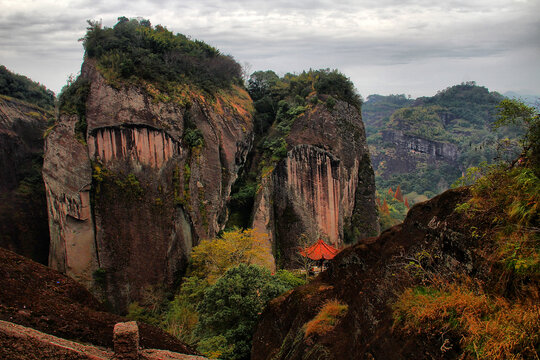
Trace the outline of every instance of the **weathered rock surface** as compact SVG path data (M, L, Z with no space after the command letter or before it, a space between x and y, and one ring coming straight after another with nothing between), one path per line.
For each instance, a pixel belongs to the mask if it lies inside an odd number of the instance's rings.
M42 265L4 249L0 248L0 307L0 320L20 325L62 338L112 349L113 345L113 327L120 322L127 322L126 318L106 312L92 294L81 285L70 278ZM169 350L185 354L195 354L197 353L174 337L155 327L145 324L139 323L140 346L144 348Z
M433 166L437 167L443 164L452 164L458 166L457 160L459 155L459 151L456 145L445 142L435 141L420 137L406 134L400 130L384 130L382 133L382 140L387 146L393 150L389 153L381 152L373 156L373 165L376 171L380 165L384 167L383 177L386 178L396 174L405 174L416 171L422 165Z
M17 360L23 360L32 359L39 360L43 359L68 360L114 360L126 359L123 354L106 348L83 344L67 340L54 336L26 327L9 322L0 321L0 356L2 359ZM139 349L138 346L135 350L135 355L134 359L147 360L203 360L208 358L199 356L176 353L164 350L152 349Z
M81 76L91 85L86 104L87 132L82 142L75 136L75 126L79 120L76 116L61 115L57 126L47 139L43 174L47 190L51 237L50 265L74 278L108 299L119 312L125 310L127 303L140 298L143 289L158 284L172 285L185 268L191 248L202 238L214 237L223 227L226 217L225 200L252 143L251 100L246 92L238 87L222 91L212 101L195 92L188 92L182 104L172 101L166 102L158 101L154 90L130 85L113 87L107 83L90 60L83 64ZM204 141L204 146L190 145L184 138L188 132L198 132Z
M365 133L360 114L356 108L340 100L331 111L323 104L318 104L303 115L296 119L286 140L289 150L286 157L278 163L273 172L263 177L263 182L254 207L254 226L272 234L275 249L285 265L290 265L297 251L298 239L302 233L310 238L323 237L336 246L342 246L345 238L350 242L378 234L379 230L378 219L374 197L375 190L374 179L365 138Z
M0 321L0 358L14 360L22 359L37 359L80 360L100 360L111 359L114 357L114 353L105 349L82 344L52 336L36 330L8 322Z
M40 175L42 163L43 147L43 133L47 126L47 121L52 114L36 106L5 96L0 96L0 242L0 246L11 250L45 264L47 260L49 241L47 226L46 204L45 193Z
M461 188L444 193L427 202L415 205L410 211L404 223L385 231L377 238L372 238L342 251L331 263L330 268L308 284L272 301L262 315L253 340L252 359L368 359L456 359L459 354L459 338L450 340L449 347L441 348L444 341L441 337L429 338L409 334L393 328L392 305L403 289L420 284L421 280L408 265L412 260L421 262L423 268L438 276L451 278L455 274L473 275L482 281L497 280L482 257L486 245L471 235L471 225L465 216L454 211L456 204L462 203L470 197L467 189ZM323 303L333 298L348 306L348 311L333 330L321 335L304 336L304 325L314 318ZM490 227L490 219L483 221L474 221L478 228Z

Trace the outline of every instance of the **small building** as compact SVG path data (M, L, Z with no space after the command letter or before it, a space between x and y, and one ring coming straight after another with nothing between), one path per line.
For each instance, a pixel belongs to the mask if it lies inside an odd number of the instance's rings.
M300 253L301 255L317 262L318 268L313 269L314 272L317 273L325 269L325 262L334 258L340 251L340 250L326 243L320 238L316 243L309 247L304 249L300 249Z

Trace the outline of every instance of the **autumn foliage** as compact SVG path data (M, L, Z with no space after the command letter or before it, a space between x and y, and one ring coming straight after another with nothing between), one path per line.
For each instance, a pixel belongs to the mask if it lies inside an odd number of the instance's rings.
M315 334L319 335L323 335L334 329L340 319L347 313L348 309L348 305L342 303L335 299L326 302L322 307L318 314L310 321L305 325L305 332L304 337L306 339Z
M540 304L532 302L521 302L511 303L503 297L495 297L489 296L480 289L472 289L470 284L441 283L434 286L409 288L401 295L394 307L394 315L396 322L406 330L415 333L419 332L423 333L440 334L443 338L447 333L447 339L452 335L457 335L461 337L461 344L466 359L538 359L537 347L540 343ZM444 344L450 349L450 341L445 340Z

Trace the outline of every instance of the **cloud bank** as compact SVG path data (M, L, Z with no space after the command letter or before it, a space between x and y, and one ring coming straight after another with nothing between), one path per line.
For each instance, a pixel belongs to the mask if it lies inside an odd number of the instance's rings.
M174 1L120 0L116 1L86 0L58 1L0 0L0 63L17 72L24 74L58 92L70 74L78 72L83 56L82 44L77 40L84 35L88 19L102 20L104 25L113 26L119 16L148 18L153 24L162 24L174 32L179 32L204 41L235 57L240 63L249 62L253 70L272 69L279 73L296 72L311 68L337 68L350 77L364 96L374 93L406 93L415 96L432 94L438 90L463 81L473 80L496 91L523 90L540 94L540 69L537 64L540 53L540 2L524 0L450 0L445 2L422 0L403 1L389 0L332 1L202 0L196 2Z

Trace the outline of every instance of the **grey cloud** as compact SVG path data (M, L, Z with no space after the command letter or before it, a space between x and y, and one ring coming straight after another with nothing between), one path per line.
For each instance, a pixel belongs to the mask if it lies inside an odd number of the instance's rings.
M331 0L304 1L230 0L169 1L133 0L75 0L64 6L40 7L38 1L35 8L9 12L5 11L0 14L0 63L9 58L36 56L50 57L61 56L75 60L72 69L81 65L82 45L76 40L84 35L87 19L103 20L105 25L112 26L118 16L140 16L150 19L153 24L161 24L176 32L180 32L206 42L241 61L248 61L268 69L285 69L292 65L291 71L317 66L347 68L357 72L360 66L400 69L423 62L450 61L477 61L497 57L504 58L526 49L539 50L540 22L537 15L540 11L540 1L519 2L507 0L452 0L444 1L422 0L345 0L338 2ZM66 75L58 74L63 80Z

